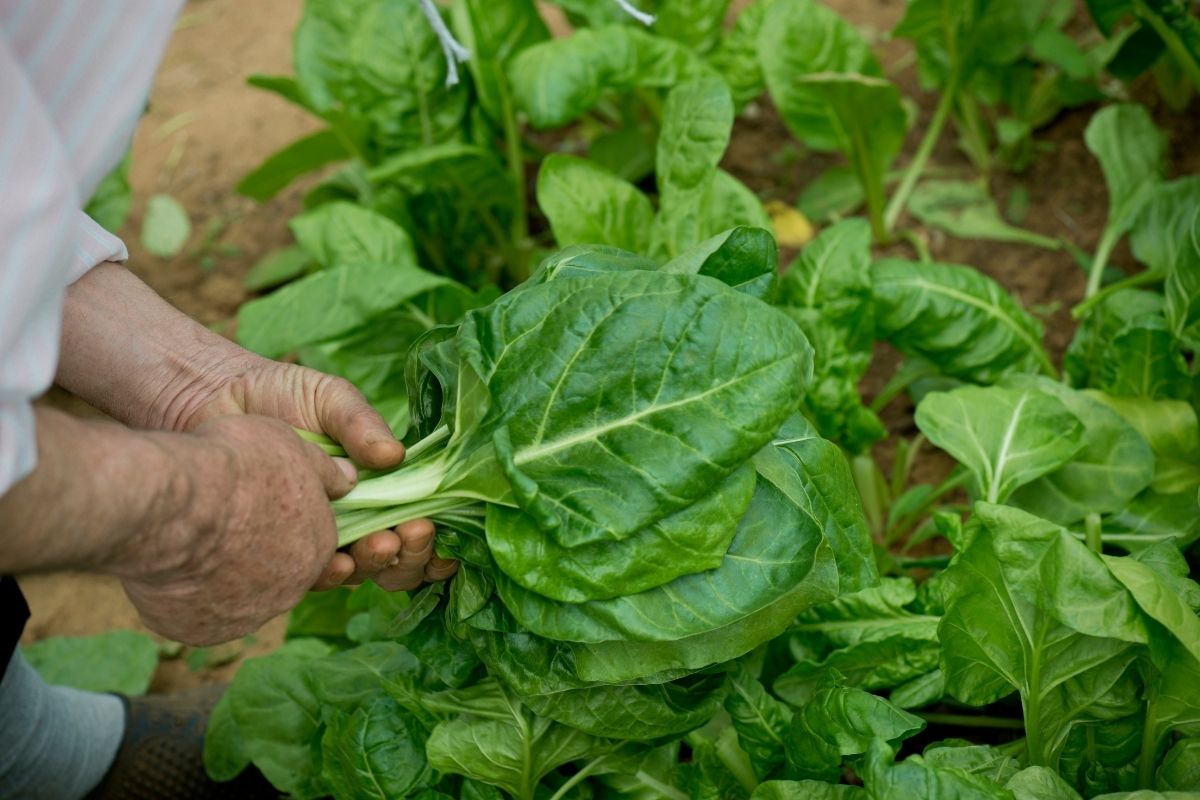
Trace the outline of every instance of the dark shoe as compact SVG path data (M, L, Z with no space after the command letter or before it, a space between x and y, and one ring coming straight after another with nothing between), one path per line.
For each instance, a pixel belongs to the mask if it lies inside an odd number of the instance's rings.
M208 777L203 766L204 732L212 710L224 692L225 686L213 686L163 695L121 698L126 707L126 730L113 765L97 787L88 795L87 800L275 800L281 796L256 769L249 768L233 781L218 784Z

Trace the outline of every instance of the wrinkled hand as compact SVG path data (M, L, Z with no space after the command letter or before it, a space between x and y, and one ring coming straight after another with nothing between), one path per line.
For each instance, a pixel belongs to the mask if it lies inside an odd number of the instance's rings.
M120 574L127 594L147 624L162 635L193 645L205 645L229 640L255 630L267 620L292 608L326 569L338 541L330 500L343 496L353 487L347 472L315 446L300 440L286 423L261 416L223 416L198 425L192 435L173 442L169 454L173 489L164 500L179 510L164 524L148 524L144 533L131 539Z
M405 455L403 445L395 439L386 423L350 382L299 366L277 362L246 353L242 357L224 362L213 369L219 374L184 393L179 402L178 428L191 431L206 421L222 416L251 414L274 418L296 427L325 434L338 441L356 463L371 469L387 469L400 463ZM387 590L413 590L424 581L445 580L457 570L457 562L440 559L433 555L434 528L429 520L415 520L393 530L376 532L351 545L348 553L334 553L312 587L326 589L371 579ZM354 469L347 461L337 460L353 482Z

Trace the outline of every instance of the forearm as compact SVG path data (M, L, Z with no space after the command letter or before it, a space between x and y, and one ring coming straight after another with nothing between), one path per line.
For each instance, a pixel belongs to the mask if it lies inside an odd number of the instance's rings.
M172 554L170 542L171 521L184 516L194 494L188 475L178 467L181 450L188 450L183 435L133 431L111 422L80 420L52 409L37 409L38 467L0 498L0 573L19 573L55 569L80 569L126 576L142 573L159 558L163 567L171 565L183 552Z
M96 267L69 288L64 308L61 354L56 382L115 418L135 427L179 430L193 409L187 407L190 399L206 396L204 383L216 380L219 375L237 370L237 362L256 357L179 312L127 269L109 262ZM229 371L213 367L228 364Z

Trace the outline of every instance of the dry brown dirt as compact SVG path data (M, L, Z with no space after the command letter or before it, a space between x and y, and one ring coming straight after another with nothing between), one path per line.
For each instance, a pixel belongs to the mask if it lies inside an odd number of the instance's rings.
M290 36L301 10L301 0L192 0L186 7L155 84L150 105L135 137L133 159L134 211L122 232L131 250L130 267L178 307L208 325L226 325L246 296L240 279L260 256L290 241L284 223L298 209L305 184L296 185L271 202L260 206L234 194L236 181L271 152L314 128L312 119L282 101L245 85L245 76L252 73L290 73ZM1018 186L1032 199L1025 225L1041 233L1066 237L1088 251L1095 245L1106 213L1107 199L1098 167L1080 138L1092 109L1066 113L1037 137L1047 148L1027 174L994 176L991 187L1002 208ZM1083 295L1084 275L1067 251L1050 252L1022 246L955 240L933 231L923 231L936 260L971 264L1000 279L1029 306L1042 312L1051 349L1059 354L1070 338L1069 307ZM81 634L141 625L114 580L92 576L59 573L22 580L34 614L25 636L27 641L58 634ZM738 127L725 164L764 197L793 201L802 187L832 163L828 157L801 153L769 104L760 104ZM885 34L903 14L904 0L824 0L873 37L890 77L921 107L921 118L907 144L912 150L935 100L918 87L910 48L903 42L886 40ZM188 211L195 231L182 255L166 261L146 254L136 240L146 199L159 191L175 196ZM1200 113L1169 117L1156 108L1157 120L1170 131L1174 173L1200 173L1200 151L1186 143L1200 139ZM182 658L163 662L153 688L162 690L227 679L238 659L216 669L192 671ZM256 644L227 648L224 657L260 652L280 642L283 620L275 620L258 633ZM968 173L968 165L947 135L935 155L935 165ZM870 394L885 382L896 360L885 352L863 387ZM899 400L888 410L887 421L903 434L912 433L909 409ZM923 461L917 477L937 476L945 464L934 457ZM84 408L59 393L50 400L86 413ZM1118 250L1117 263L1130 264L1128 253ZM1153 93L1138 91L1140 97L1153 107Z

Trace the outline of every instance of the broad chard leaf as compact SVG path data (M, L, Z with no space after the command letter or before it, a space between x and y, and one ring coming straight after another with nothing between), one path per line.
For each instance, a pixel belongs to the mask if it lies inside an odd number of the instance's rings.
M459 352L489 388L493 410L484 428L494 431L497 455L521 507L547 532L568 547L599 540L620 540L696 500L770 439L798 401L796 388L807 384L811 369L811 350L791 321L754 299L703 276L678 276L634 270L589 278L561 278L506 295L488 308L470 313L456 340ZM647 351L646 331L628 323L644 312L657 323L654 350ZM570 463L589 463L592 479L586 487L571 478Z
M1036 388L963 387L950 392L938 392L927 395L919 405L915 417L917 424L930 441L951 454L971 472L974 496L990 503L1004 502L1020 487L1066 465L1083 447L1084 426L1061 400Z
M1030 762L1055 767L1074 726L1084 722L1116 719L1136 712L1139 700L1131 668L1140 646L1150 640L1145 624L1133 601L1097 555L1063 529L1014 509L980 503L975 507L984 524L969 546L943 575L947 610L940 629L948 691L960 701L976 706L993 702L1016 690L1023 704Z
M556 240L561 247L577 244L607 244L637 253L643 253L649 250L654 211L649 199L631 184L591 161L568 155L552 154L545 159L538 173L537 196L539 206L548 219Z
M965 800L1013 800L1013 794L992 780L956 766L944 766L930 763L923 756L915 755L895 763L895 749L882 738L876 738L871 743L864 761L862 776L868 796L874 800L918 800L922 798L958 798Z
M132 630L114 630L91 636L54 636L20 647L23 656L46 683L92 692L117 692L127 695L140 695L146 692L158 666L159 646L148 634Z
M734 108L728 89L720 79L709 78L685 83L669 93L663 112L663 125L659 140L656 163L656 178L660 199L660 212L656 221L655 240L658 249L674 256L716 232L708 229L711 217L710 208L717 167L729 143L734 115Z
M381 695L350 713L335 708L330 712L321 742L323 776L336 800L386 800L407 796L434 783L434 778L426 758L424 743L427 731L391 697Z
M1062 467L1016 490L1010 500L1012 504L1058 524L1067 525L1083 519L1090 513L1106 514L1120 511L1153 482L1155 455L1144 437L1118 414L1094 398L1050 379L1036 376L1014 376L1005 380L1005 386L1031 388L1059 399L1082 425L1082 448Z
M879 65L859 32L830 8L813 0L776 0L768 5L758 33L758 51L763 73L772 98L793 134L811 148L822 150L843 150L843 135L828 108L829 95L820 84L807 81L808 77L819 74L880 77Z
M712 70L689 47L630 26L620 25L580 30L569 37L549 40L526 48L509 62L508 74L518 105L528 116L530 123L538 129L560 127L576 119L597 105L606 94L624 92L639 88L667 89L690 78L713 74Z
M1152 401L1130 398L1121 398L1094 392L1094 397L1112 408L1140 433L1154 452L1156 460L1154 478L1150 488L1161 494L1192 493L1200 484L1200 422L1193 407L1183 401Z
M1056 372L1042 344L1042 326L995 281L972 268L948 264L911 262L897 259L886 259L872 264L872 284L874 289L876 335L911 357L919 356L936 364L944 375L978 383L994 383L1006 374L1042 371L1053 377Z

